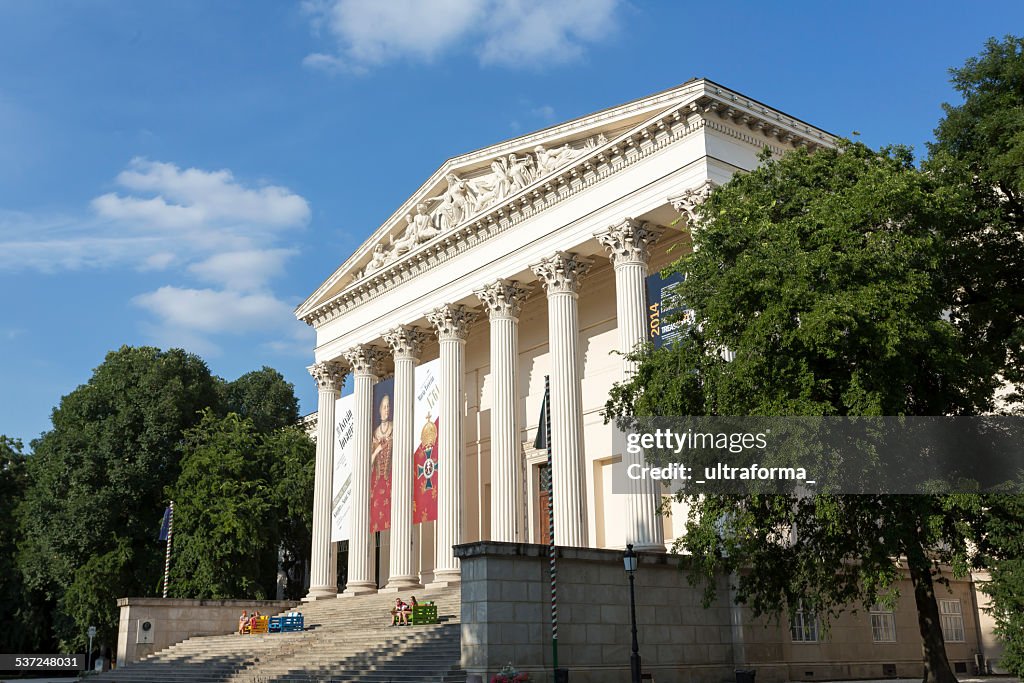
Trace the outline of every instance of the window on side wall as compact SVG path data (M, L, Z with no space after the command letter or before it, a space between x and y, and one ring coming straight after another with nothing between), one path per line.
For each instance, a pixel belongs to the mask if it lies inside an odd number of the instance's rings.
M802 603L801 603L796 613L791 616L791 636L793 642L819 642L819 626L816 614L810 610L805 610Z
M941 599L939 603L940 622L945 642L965 642L964 626L960 601L959 599Z
M872 632L873 642L882 643L896 642L895 619L893 611L877 604L872 605L869 612Z

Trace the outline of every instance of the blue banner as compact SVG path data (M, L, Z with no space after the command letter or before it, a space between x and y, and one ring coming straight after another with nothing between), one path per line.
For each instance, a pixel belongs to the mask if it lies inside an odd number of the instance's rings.
M166 541L168 537L170 517L170 507L166 507L165 510L159 535L159 541Z
M685 279L682 273L674 272L663 278L659 272L646 277L647 324L648 340L656 349L671 343L681 335L687 323L685 314L689 310L682 302L675 287Z

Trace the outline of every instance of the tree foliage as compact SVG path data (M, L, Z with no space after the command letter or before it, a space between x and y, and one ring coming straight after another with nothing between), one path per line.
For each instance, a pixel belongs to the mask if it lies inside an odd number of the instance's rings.
M971 315L950 267L951 235L975 218L970 188L915 169L909 151L897 147L876 152L861 144L844 142L836 149L791 152L778 159L765 155L761 166L715 190L702 209L703 221L693 235L694 250L670 267L688 275L679 292L695 314L695 323L675 347L640 352L637 376L612 390L607 415L971 415L992 408L1000 354L979 350L960 322ZM736 577L736 600L749 604L757 615L813 610L826 621L852 607L891 599L900 571L893 558L902 557L912 580L928 680L954 682L944 649L936 598L944 583L943 566L960 574L983 563L979 546L967 542L984 538L984 501L978 496L750 496L690 496L690 514L680 547L693 555L694 578L704 580L710 596L721 573ZM723 347L736 354L731 363L722 359Z
M275 430L297 424L299 418L298 401L294 394L294 388L277 370L265 366L259 370L250 372L223 386L223 408L225 412L233 412L251 420L257 432L265 434Z
M54 609L53 632L64 651L81 650L86 644L86 628L94 624L99 630L99 642L113 644L116 639L116 620L108 618L92 624L89 620L99 605L92 591L107 591L116 596L150 595L163 558L155 537L165 501L164 488L178 477L179 444L183 431L197 422L199 411L216 401L216 384L203 360L179 350L162 351L149 347L124 347L109 354L87 382L63 398L52 416L53 428L33 443L33 455L28 459L29 481L21 516L23 544L19 562L27 588ZM102 587L83 573L88 566L104 570ZM108 614L116 609L111 603L104 609Z
M275 370L264 368L227 383L211 375L203 360L181 350L124 347L107 355L88 382L66 395L53 413L53 428L33 443L34 454L24 457L17 442L0 438L0 552L0 614L18 625L0 634L0 646L20 651L82 651L88 626L97 626L100 645L115 645L118 624L117 597L159 595L165 545L156 538L169 493L177 494L175 529L175 594L185 597L274 597L279 547L293 573L291 595L299 594L308 551L312 486L312 444L304 434L284 425L298 416L293 388ZM236 574L234 579L224 577L224 566Z

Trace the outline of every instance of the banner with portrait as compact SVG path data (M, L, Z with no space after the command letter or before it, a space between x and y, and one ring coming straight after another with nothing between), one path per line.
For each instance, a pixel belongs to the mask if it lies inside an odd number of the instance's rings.
M373 390L373 405L370 468L370 532L390 530L393 430L394 378L389 378L376 383Z
M434 360L415 367L414 381L415 385L414 432L417 444L413 457L414 474L412 519L414 524L430 521L436 521L438 512L438 476L437 472L438 452L438 432L442 416L438 414L440 391L439 381L440 361Z
M350 539L350 518L352 487L352 466L354 423L354 396L348 395L337 400L335 408L334 449L331 534L332 543Z

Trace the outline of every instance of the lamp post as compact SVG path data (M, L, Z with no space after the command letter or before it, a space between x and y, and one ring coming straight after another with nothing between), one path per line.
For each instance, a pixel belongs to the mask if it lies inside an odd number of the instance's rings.
M630 602L632 637L632 649L630 658L631 678L631 683L641 683L641 661L638 649L637 629L634 586L634 576L637 566L638 557L634 551L632 544L628 544L623 557L624 567L629 576L630 588Z

